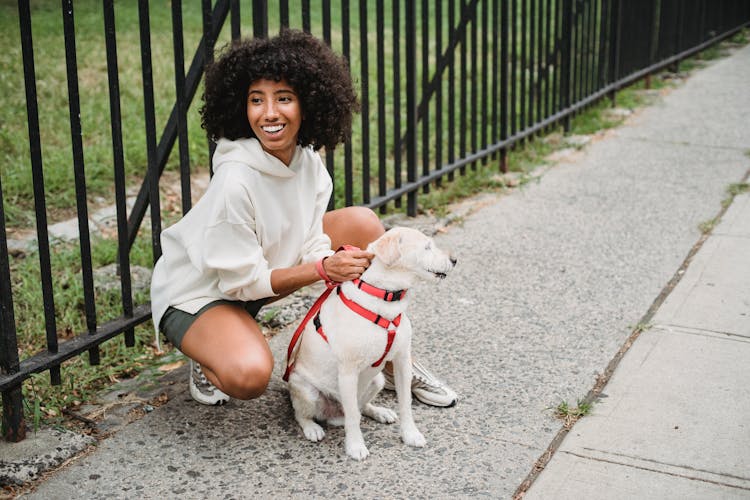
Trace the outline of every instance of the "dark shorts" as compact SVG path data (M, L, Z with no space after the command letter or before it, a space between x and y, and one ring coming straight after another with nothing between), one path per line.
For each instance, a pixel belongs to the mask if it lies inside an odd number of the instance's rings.
M268 302L267 298L254 301L246 302L222 300L216 300L205 305L193 315L170 306L165 313L160 323L160 331L164 333L168 340L178 349L180 349L183 338L186 332L199 316L213 307L220 305L233 305L241 307L254 318L255 318L262 306Z

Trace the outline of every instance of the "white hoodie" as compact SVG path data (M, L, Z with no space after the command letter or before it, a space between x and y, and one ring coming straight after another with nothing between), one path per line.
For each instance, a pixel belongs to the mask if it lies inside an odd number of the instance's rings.
M318 154L310 148L297 147L289 166L264 151L256 138L233 140L219 139L214 156L214 175L205 194L181 220L161 233L162 254L155 266L151 286L152 316L156 330L169 305L192 314L213 300L249 301L277 295L270 284L271 270L317 260L332 253L328 236L322 231L322 221L332 190L332 181Z

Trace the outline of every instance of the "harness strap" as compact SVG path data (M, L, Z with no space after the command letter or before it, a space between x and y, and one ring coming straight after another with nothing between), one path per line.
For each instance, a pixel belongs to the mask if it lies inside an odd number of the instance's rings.
M382 328L388 330L392 323L396 328L400 325L401 313L392 320L389 320L365 308L347 297L340 288L337 288L337 293L344 304L359 315L371 321Z
M318 313L313 320L313 323L315 327L318 334L328 343L328 339L323 330L321 321L320 320L320 312L318 312Z
M395 337L396 331L395 329L387 330L387 342L386 347L383 354L372 366L377 367L381 364L390 350L393 343Z
M337 293L344 304L359 315L371 321L387 331L387 343L383 355L371 366L377 367L381 364L391 349L396 333L401 320L401 313L392 320L389 320L365 308L348 298L339 287ZM394 328L390 328L392 324Z
M404 298L407 290L403 290L390 291L376 287L360 279L355 279L351 282L360 289L368 294L389 302L399 301Z

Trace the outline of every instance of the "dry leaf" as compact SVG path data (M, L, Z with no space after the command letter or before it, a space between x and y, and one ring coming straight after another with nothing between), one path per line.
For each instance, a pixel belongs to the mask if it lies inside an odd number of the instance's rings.
M185 361L181 360L176 362L164 364L159 366L159 371L164 372L170 372L184 365Z

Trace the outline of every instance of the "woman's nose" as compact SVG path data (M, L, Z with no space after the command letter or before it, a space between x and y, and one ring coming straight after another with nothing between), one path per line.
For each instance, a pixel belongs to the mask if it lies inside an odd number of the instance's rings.
M268 102L265 107L264 114L265 118L268 119L274 119L278 117L278 111L276 105L272 102Z

